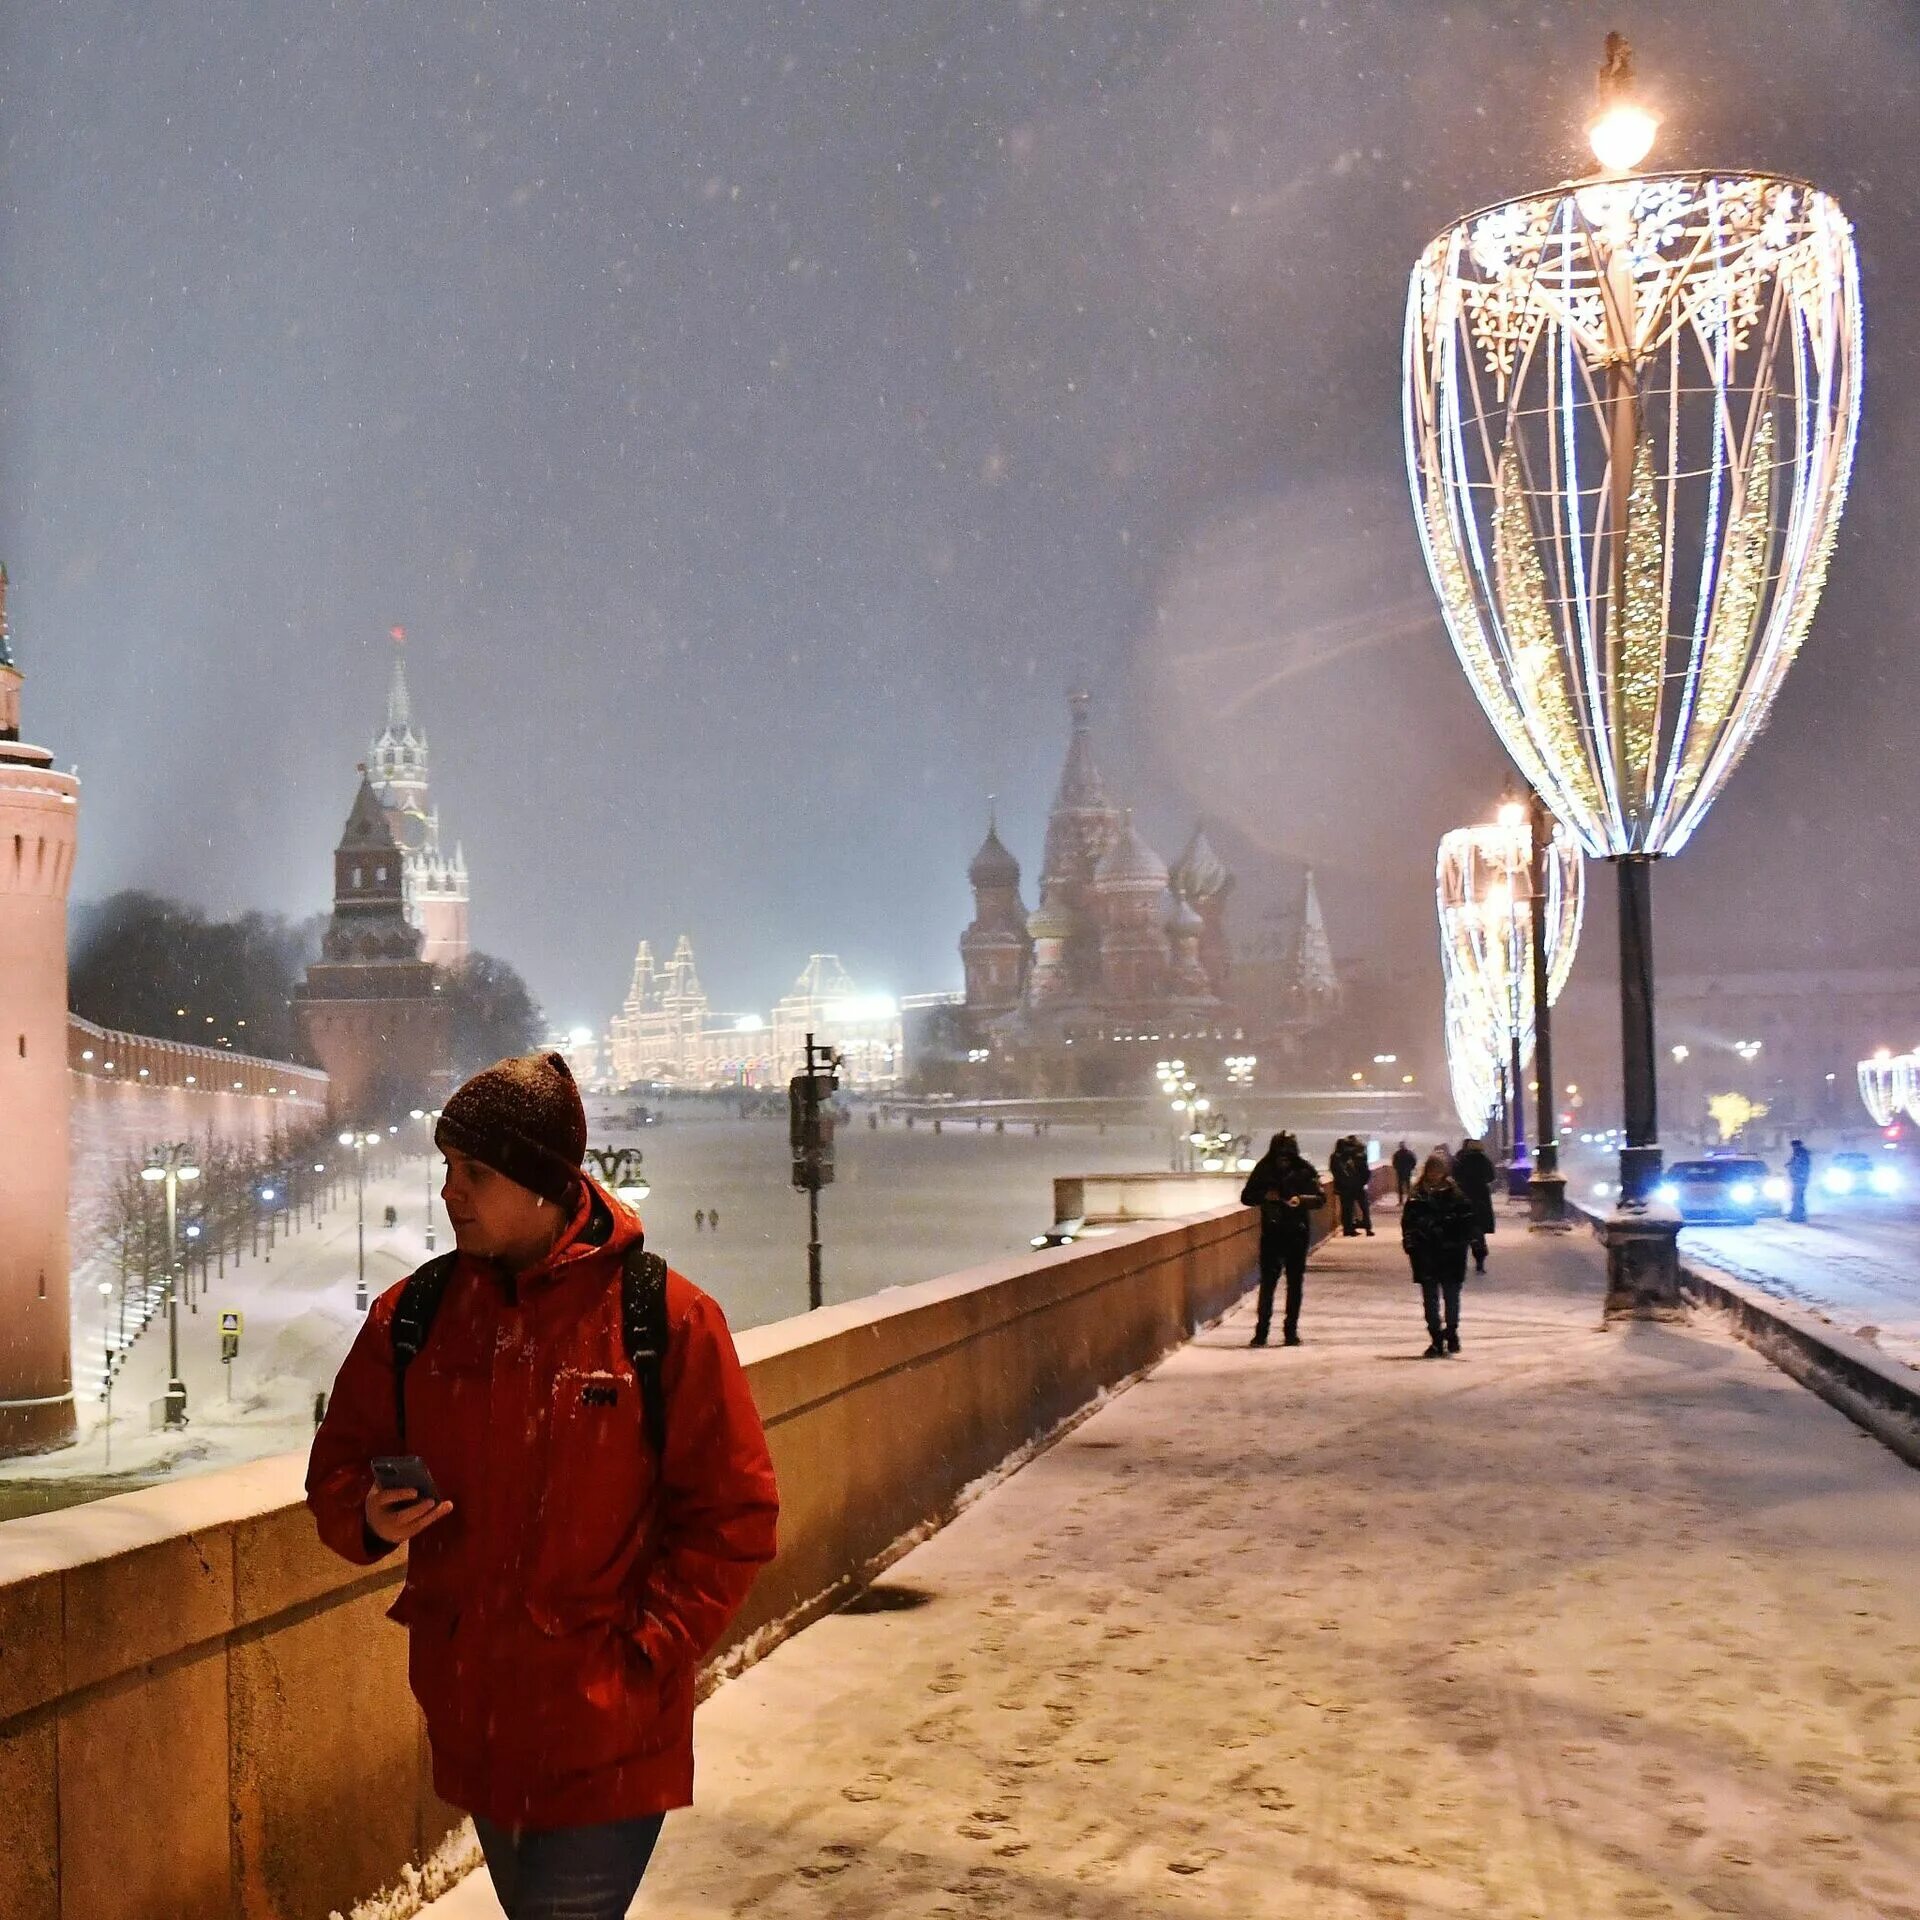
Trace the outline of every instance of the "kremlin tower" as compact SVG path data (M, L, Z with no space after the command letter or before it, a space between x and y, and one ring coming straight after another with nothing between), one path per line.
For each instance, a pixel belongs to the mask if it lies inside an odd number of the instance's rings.
M53 769L51 752L20 741L20 672L12 656L6 618L6 574L0 567L0 1326L0 1455L40 1449L71 1441L75 1431L69 1290L68 1200L69 1112L66 904L76 848L79 781Z
M294 1002L308 1056L329 1073L329 1115L335 1119L388 1121L416 1105L432 1105L449 1090L450 1021L433 968L423 957L424 935L407 917L402 848L367 769L362 766L360 784L335 855L334 905L319 958L309 969Z
M440 819L429 793L428 744L424 729L414 723L403 661L404 627L390 630L396 647L388 693L386 723L370 744L369 775L401 851L405 916L423 935L422 959L430 965L456 969L469 957L469 882L463 850L457 841L450 857L442 852Z

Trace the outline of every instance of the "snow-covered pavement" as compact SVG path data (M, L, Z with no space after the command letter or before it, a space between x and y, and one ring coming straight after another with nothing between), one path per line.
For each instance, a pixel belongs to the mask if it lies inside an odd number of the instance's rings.
M1599 1328L1599 1253L1584 1237L1543 1242L1503 1224L1487 1279L1468 1283L1462 1357L1432 1363L1386 1209L1378 1241L1333 1241L1314 1259L1301 1349L1248 1352L1246 1311L1200 1338L894 1567L862 1609L817 1623L715 1695L699 1713L699 1807L672 1818L635 1914L806 1920L982 1915L1124 1920L1155 1913L1380 1920L1382 1916L1907 1916L1920 1909L1920 1477L1715 1326ZM434 1920L498 1920L484 1871L429 1908Z

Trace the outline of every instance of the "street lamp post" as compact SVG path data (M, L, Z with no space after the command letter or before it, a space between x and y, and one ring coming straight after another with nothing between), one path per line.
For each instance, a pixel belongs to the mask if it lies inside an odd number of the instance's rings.
M1529 953L1534 1013L1534 1073L1538 1091L1535 1158L1528 1190L1531 1227L1541 1230L1569 1230L1565 1201L1565 1180L1558 1167L1558 1125L1552 1052L1548 914L1551 847L1554 823L1538 793L1532 793L1528 805Z
M433 1182L434 1134L442 1109L411 1109L411 1118L424 1124L426 1136L425 1163L425 1218L424 1240L425 1250L430 1256L435 1252L436 1236L432 1204Z
M1651 1201L1659 1173L1650 879L1653 860L1683 850L1757 734L1811 629L1832 557L1857 439L1862 367L1859 268L1850 225L1834 199L1801 181L1747 172L1639 172L1658 124L1631 96L1631 54L1611 35L1592 138L1599 174L1479 211L1447 229L1423 253L1410 282L1404 356L1406 449L1419 535L1450 635L1475 692L1522 776L1589 855L1616 863L1619 887L1624 1122L1620 1207L1607 1224L1610 1312L1678 1312L1677 1217Z
M368 1147L380 1144L384 1136L376 1132L343 1131L338 1137L339 1143L353 1150L356 1178L357 1226L357 1271L355 1301L356 1310L363 1313L369 1308L365 1264L365 1219L364 1196L365 1152Z
M169 1341L169 1378L165 1396L164 1424L171 1429L187 1425L187 1392L181 1373L179 1350L178 1300L179 1286L178 1229L178 1186L199 1179L200 1168L193 1162L191 1145L176 1142L158 1150L141 1171L141 1179L151 1184L164 1184L166 1215L167 1297Z

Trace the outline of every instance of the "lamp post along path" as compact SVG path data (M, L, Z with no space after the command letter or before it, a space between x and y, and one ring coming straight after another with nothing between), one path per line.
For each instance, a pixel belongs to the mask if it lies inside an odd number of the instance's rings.
M1406 452L1417 529L1450 636L1473 689L1522 776L1589 855L1618 865L1625 1146L1621 1156L1621 1207L1608 1225L1610 1311L1678 1311L1677 1218L1650 1198L1660 1167L1654 1033L1651 862L1683 850L1764 723L1785 676L1809 636L1837 536L1857 438L1862 366L1859 269L1850 224L1833 198L1801 181L1761 173L1639 172L1658 123L1633 97L1630 52L1611 36L1592 138L1601 173L1481 210L1441 233L1416 263L1409 290L1403 367Z

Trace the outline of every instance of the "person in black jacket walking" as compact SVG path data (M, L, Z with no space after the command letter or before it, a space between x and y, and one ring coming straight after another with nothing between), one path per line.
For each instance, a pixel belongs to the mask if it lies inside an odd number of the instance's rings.
M1474 1259L1476 1272L1484 1273L1487 1255L1487 1237L1494 1232L1496 1223L1492 1195L1497 1175L1494 1164L1478 1139L1466 1139L1452 1161L1451 1178L1471 1204L1473 1212L1473 1232L1469 1243Z
M1391 1162L1395 1174L1398 1199L1403 1208L1408 1197L1413 1176L1420 1164L1417 1156L1404 1139L1398 1145Z
M1423 1357L1434 1358L1459 1353L1459 1311L1469 1240L1474 1228L1474 1204L1449 1175L1445 1161L1436 1153L1428 1159L1403 1208L1401 1234L1414 1279L1421 1289L1430 1342Z
M1274 1135L1268 1150L1250 1175L1242 1192L1241 1203L1260 1210L1259 1297L1255 1331L1250 1345L1261 1348L1267 1344L1277 1284L1283 1272L1286 1280L1283 1340L1288 1347L1300 1344L1298 1330L1306 1260L1311 1237L1310 1211L1325 1204L1319 1172L1300 1154L1294 1134L1284 1132Z
M1353 1237L1362 1231L1370 1238L1374 1232L1371 1221L1369 1192L1371 1172L1365 1145L1357 1136L1346 1136L1337 1142L1330 1159L1329 1174L1340 1202L1341 1230L1346 1237Z

